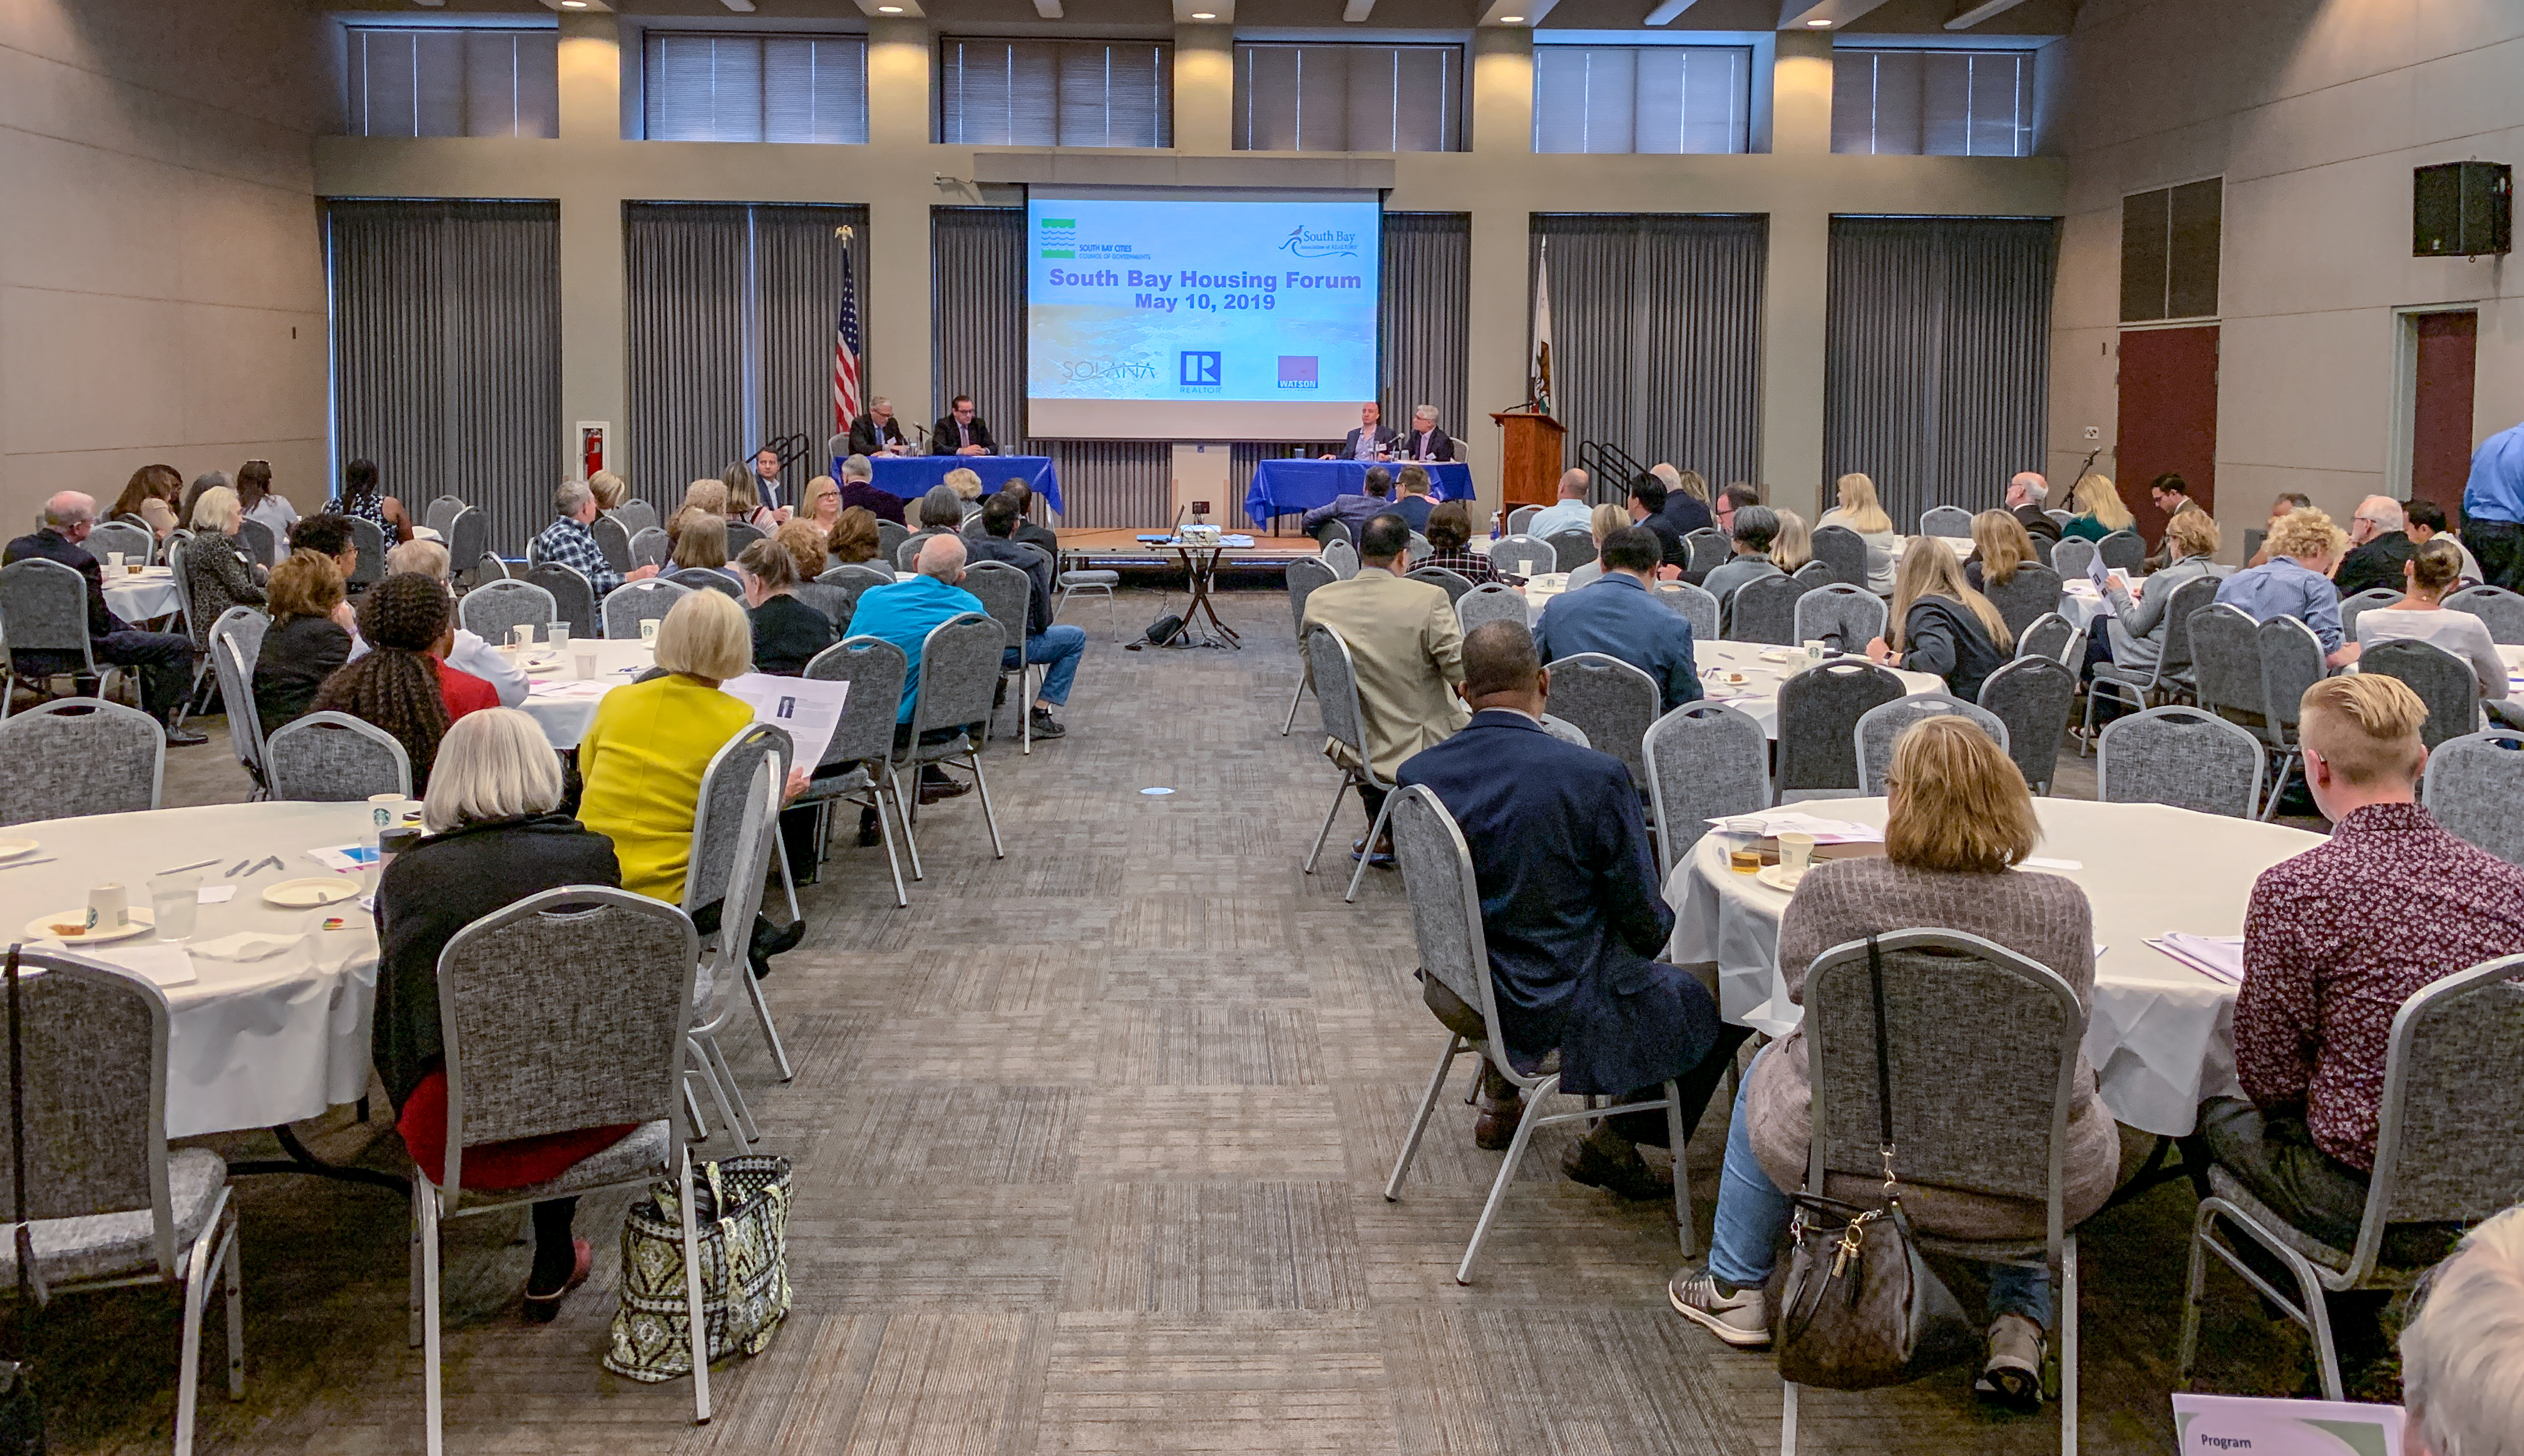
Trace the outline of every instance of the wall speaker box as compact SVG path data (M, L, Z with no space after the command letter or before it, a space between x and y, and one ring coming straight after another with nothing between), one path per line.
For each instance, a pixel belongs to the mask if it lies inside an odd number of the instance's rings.
M2505 164L2466 161L2415 169L2414 175L2414 257L2462 257L2511 252L2512 170Z

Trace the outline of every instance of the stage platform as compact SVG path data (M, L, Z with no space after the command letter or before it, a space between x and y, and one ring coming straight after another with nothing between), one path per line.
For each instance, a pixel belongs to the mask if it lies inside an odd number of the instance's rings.
M1085 555L1090 567L1101 569L1182 570L1182 560L1175 553L1141 544L1137 537L1162 533L1168 528L1159 524L1137 528L1082 530L1061 529L1056 532L1064 554ZM1320 547L1312 538L1292 533L1279 536L1254 532L1252 549L1227 552L1219 562L1222 573L1244 571L1285 572L1288 560L1319 555Z

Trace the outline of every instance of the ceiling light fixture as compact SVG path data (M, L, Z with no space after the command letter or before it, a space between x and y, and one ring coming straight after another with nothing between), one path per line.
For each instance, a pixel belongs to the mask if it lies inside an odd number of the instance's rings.
M587 0L560 0L562 8L574 10L585 9L587 5Z
M1833 23L1827 19L1814 19L1806 23L1809 27L1818 28L1828 28Z
M880 14L898 15L902 13L902 7L890 5L877 7Z
M1500 18L1502 24L1520 24L1524 21L1524 17L1520 16L1504 16Z
M1212 21L1216 19L1215 12L1193 12L1190 18L1196 21Z

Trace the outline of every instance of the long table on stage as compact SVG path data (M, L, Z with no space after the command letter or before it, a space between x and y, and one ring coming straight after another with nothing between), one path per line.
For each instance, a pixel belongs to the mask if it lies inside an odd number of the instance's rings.
M1276 516L1301 512L1328 504L1340 494L1364 494L1364 479L1371 462L1347 460L1264 459L1256 466L1244 503L1245 513L1254 525L1270 529ZM1430 473L1432 500L1470 500L1475 494L1469 465L1458 462L1428 462L1422 467ZM1404 460L1381 463L1398 478Z
M1055 511L1066 513L1053 461L1050 458L1022 456L988 456L918 455L870 457L874 487L908 501L915 501L932 488L945 483L946 474L956 468L971 468L981 477L985 494L995 492L1012 478L1023 481ZM833 459L831 473L839 479L843 457Z

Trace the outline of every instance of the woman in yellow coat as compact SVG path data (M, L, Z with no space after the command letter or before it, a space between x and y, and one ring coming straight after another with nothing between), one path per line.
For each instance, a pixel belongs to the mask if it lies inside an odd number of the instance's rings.
M720 682L751 671L752 627L741 605L719 592L695 592L675 604L658 628L654 652L663 675L618 688L604 696L578 749L583 787L579 817L588 828L611 838L625 888L676 905L682 901L693 831L704 777L715 753L753 720L749 704L717 690Z

